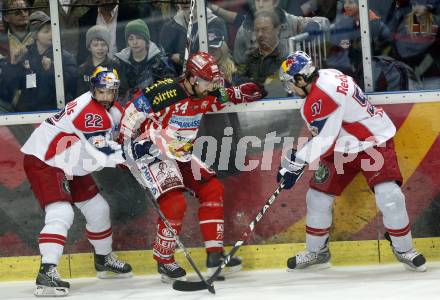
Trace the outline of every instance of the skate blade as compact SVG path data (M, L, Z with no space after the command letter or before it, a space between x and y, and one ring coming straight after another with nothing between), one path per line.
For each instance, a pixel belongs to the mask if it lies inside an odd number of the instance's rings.
M69 293L69 288L61 287L50 287L39 285L37 285L34 294L37 297L63 297L68 295Z
M98 271L97 274L97 278L102 279L116 279L129 278L133 276L133 274L132 272L124 273L117 273L109 271Z
M427 264L424 264L418 267L413 267L404 263L403 264L404 266L407 270L415 272L425 272L427 270L426 265Z
M326 262L328 263L316 264L307 267L301 268L297 268L293 269L287 268L287 272L302 272L313 271L317 271L327 269L331 267L331 263L330 262Z
M161 280L162 282L167 284L171 284L175 281L177 280L182 281L187 281L186 276L179 277L175 278L172 278L166 275L162 274L161 275Z

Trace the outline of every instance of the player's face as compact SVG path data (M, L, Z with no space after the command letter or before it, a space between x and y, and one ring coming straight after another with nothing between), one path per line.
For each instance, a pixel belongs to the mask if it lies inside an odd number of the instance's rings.
M207 81L201 78L196 78L195 85L194 84L195 90L196 91L194 91L197 97L203 97L209 95L207 94L213 91L215 87L215 83L212 81Z
M101 105L106 109L109 109L115 99L116 92L117 90L116 89L96 88L94 92L94 99Z
M304 88L308 85L307 84L301 76L298 80L294 81L283 81L283 86L286 91L290 94L295 94L299 97L301 98L305 98L307 95L305 91L302 89Z

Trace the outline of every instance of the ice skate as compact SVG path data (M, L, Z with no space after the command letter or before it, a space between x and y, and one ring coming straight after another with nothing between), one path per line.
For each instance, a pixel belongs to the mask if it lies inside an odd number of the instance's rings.
M331 255L327 244L323 248L316 252L306 251L301 252L294 256L288 259L287 264L287 271L293 271L299 269L305 269L312 270L325 269L330 267L330 262Z
M56 264L46 264L42 263L40 267L39 272L36 279L36 287L34 295L38 297L58 297L67 296L69 293L70 285L68 282L61 280L60 276L56 268Z
M406 269L413 271L422 272L426 271L426 260L423 254L419 253L414 249L410 249L409 251L405 252L399 252L393 247L392 242L390 236L388 232L385 233L385 238L389 241L394 255L399 262L403 263Z
M158 263L158 271L161 276L161 281L165 283L171 283L176 280L185 281L186 281L186 272L177 262L174 262L170 263Z
M114 253L111 253L107 255L101 255L95 254L94 256L95 268L97 272L97 277L101 279L120 278L127 278L132 276L132 269L131 265L120 260L117 257Z
M212 276L217 269L222 263L223 262L226 255L222 252L209 252L207 255L207 274L208 276ZM221 275L225 275L234 273L240 271L242 268L242 261L240 257L235 257L233 256L227 264L220 274Z

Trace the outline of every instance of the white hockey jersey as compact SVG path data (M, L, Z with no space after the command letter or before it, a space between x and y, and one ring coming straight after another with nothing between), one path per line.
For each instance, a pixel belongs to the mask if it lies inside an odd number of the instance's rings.
M370 103L359 86L354 81L351 77L333 69L322 69L316 82L312 84L311 90L301 108L301 114L313 136L296 154L297 158L305 162L310 163L321 157L325 157L333 152L350 153L357 153L385 142L395 136L396 128L382 108L374 106Z
M53 116L47 119L35 130L21 149L23 153L35 156L49 165L63 170L67 176L82 176L106 167L113 167L124 162L121 146L114 141L118 134L120 121L123 111L122 107L116 102L108 111L92 98L91 92L87 92L71 102L67 104L65 108Z

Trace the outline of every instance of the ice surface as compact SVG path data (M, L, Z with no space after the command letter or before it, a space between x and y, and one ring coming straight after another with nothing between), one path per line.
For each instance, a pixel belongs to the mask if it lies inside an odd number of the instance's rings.
M268 300L276 299L335 300L391 299L402 300L429 300L440 299L440 263L428 263L428 271L424 273L412 272L405 269L399 264L347 267L333 267L329 269L317 271L305 271L287 272L283 270L270 270L241 272L234 275L223 282L216 282L215 286L217 294L212 296L208 291L186 292L174 291L171 286L160 282L159 276L135 276L130 279L113 279L101 280L93 278L70 279L71 286L70 295L64 299L109 300L121 299L164 300L202 300L206 299L227 300L263 299ZM21 299L38 299L33 296L34 281L24 281L22 282L4 282L0 283L1 292L0 299L10 300ZM198 280L194 274L190 274L188 280Z

